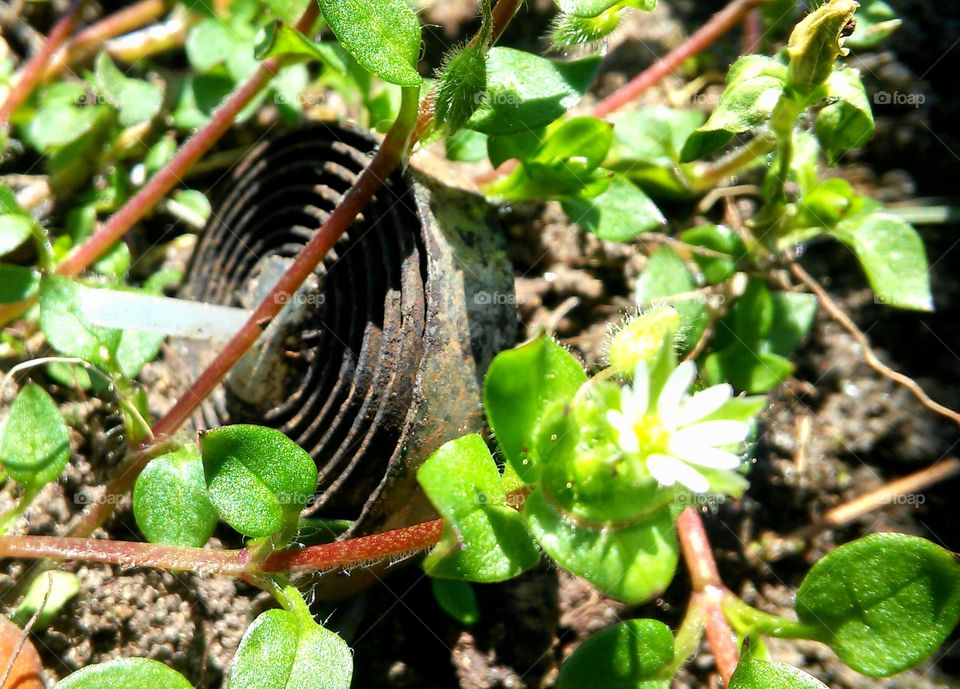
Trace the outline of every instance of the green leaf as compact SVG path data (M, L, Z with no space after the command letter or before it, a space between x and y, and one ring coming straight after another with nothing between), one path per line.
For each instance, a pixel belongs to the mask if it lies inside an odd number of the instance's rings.
M596 117L588 116L581 116L567 119L550 128L541 144L529 157L530 161L549 166L563 165L576 174L587 175L601 165L606 157L613 139L613 130L610 124Z
M406 87L418 87L423 80L416 69L421 44L420 25L416 14L405 0L318 0L322 14L340 43L357 61L363 68L387 82Z
M657 229L666 224L665 218L654 202L638 187L623 176L618 175L613 177L605 191L593 197L572 198L562 202L563 210L568 217L586 230L605 240L624 242L632 239L643 233Z
M317 469L310 455L279 431L261 426L238 424L201 432L200 443L206 482L211 501L226 522L242 534L252 537L266 537L283 532L282 536L292 537L291 528L295 531L299 513L315 493L318 477Z
M691 252L694 259L702 271L707 282L711 284L717 284L733 276L737 269L737 263L747 257L748 252L741 238L731 229L722 225L702 225L682 232L680 236L681 240L691 245L708 249L723 254L727 254L730 258L726 258L706 255L696 252Z
M729 70L725 89L716 108L706 123L697 129L687 140L683 147L680 161L688 162L708 156L728 144L736 134L747 132L762 124L769 118L783 91L787 70L786 66L772 58L756 55L740 57Z
M80 580L74 573L54 570L45 572L32 580L27 591L15 610L9 618L18 625L25 628L36 613L40 611L30 630L37 631L47 628L65 605L79 592Z
M674 639L669 628L659 621L648 619L634 619L621 622L594 634L581 644L562 666L557 680L556 689L592 689L601 685L606 689L670 689L670 666L674 658Z
M8 253L17 248L30 238L33 232L34 224L33 220L27 216L16 214L4 214L0 216L0 256Z
M231 78L222 74L200 74L189 76L185 79L178 94L177 106L173 113L174 124L180 129L188 131L202 127L208 123L213 112L233 89L233 82Z
M574 357L548 336L542 336L498 354L491 363L484 382L483 401L488 420L496 438L498 446L515 472L527 482L535 481L538 471L535 444L537 428L546 408L552 403L571 399L587 378L581 366Z
M350 689L353 666L353 659L349 647L339 636L315 623L304 606L294 613L283 610L269 610L258 616L245 633L234 658L227 684L227 689L297 689L309 687L313 689Z
M467 582L458 580L432 578L431 585L433 594L441 608L454 619L466 626L471 626L479 620L480 614L475 592L471 584Z
M8 265L0 264L0 304L5 304L18 302L30 297L38 290L40 283L40 276L38 272L29 268L16 265Z
M831 232L851 248L857 256L878 299L886 304L900 308L927 311L933 311L933 302L930 290L929 271L925 250L922 240L913 227L894 215L879 212L858 216L841 222Z
M203 547L213 533L218 520L218 513L211 502L207 492L202 461L196 449L191 446L154 458L137 478L133 494L133 510L138 527L149 542L189 547Z
M488 137L482 133L462 128L445 139L445 145L446 155L449 160L461 162L477 162L483 160L487 155Z
M808 334L816 316L818 301L814 294L787 292L772 292L770 296L773 306L773 313L771 326L766 338L766 346L770 352L785 357L791 356Z
M46 276L41 279L40 292L40 325L49 343L62 354L81 358L92 363L111 364L122 336L122 330L91 325L83 316L83 298L89 289L68 278L56 276Z
M953 554L924 539L902 534L882 533L868 536L838 548L814 565L802 583L796 595L796 608L800 622L820 628L822 641L830 645L845 663L862 674L874 677L886 677L915 666L927 658L948 638L960 618L960 567Z
M826 685L797 668L784 664L751 659L749 657L742 660L730 681L727 689L829 689Z
M842 154L849 150L862 147L874 136L874 121L869 100L858 70L851 68L843 68L832 72L826 83L826 93L829 103L819 111L815 125L815 133L830 164L835 166Z
M42 107L30 121L26 129L24 137L31 146L42 152L48 152L54 149L71 143L87 135L95 126L103 108L99 106L87 106L81 107L65 104Z
M485 443L479 435L471 434L445 443L417 470L417 479L431 501L444 518L444 532L441 541L424 560L424 569L430 576L485 582L503 581L515 577L539 561L539 552L518 511L506 505L507 495L502 477Z
M636 301L646 308L657 305L658 301L681 294L685 294L695 291L699 286L683 260L670 247L660 247L653 251L637 284ZM704 296L692 296L683 300L670 300L669 304L675 308L681 315L680 341L685 351L691 349L698 343L706 328L707 322L707 314Z
M0 427L0 462L9 475L22 485L38 488L58 478L70 458L69 432L55 402L42 387L30 383L21 389Z
M622 1L620 0L555 0L562 12L579 17L595 17Z
M62 680L55 685L54 689L142 689L146 687L153 689L194 689L185 677L171 668L157 661L141 658L125 658L85 667Z
M163 89L160 85L141 80L126 77L114 64L106 52L100 52L95 63L94 83L98 94L118 110L119 123L126 127L152 120L159 112L163 102Z
M347 73L348 67L340 52L330 43L314 41L308 38L295 28L278 21L269 25L263 39L255 48L254 56L259 60L263 60L277 57L317 60L326 67L333 70L342 75Z
M465 126L490 135L508 135L544 127L563 115L580 100L592 81L599 67L600 57L594 56L570 62L552 61L527 52L505 47L493 47L487 55L487 89L477 110Z
M615 114L609 118L614 127L614 141L603 167L623 173L647 192L655 195L660 194L673 198L685 198L691 195L685 177L680 168L680 153L686 140L705 121L705 115L697 110L680 110L662 106L652 106Z
M189 30L185 45L186 56L191 66L199 73L204 73L225 62L236 48L236 39L229 26L217 18L209 17L199 22Z
M672 516L666 507L650 519L625 527L607 527L585 524L571 524L570 518L561 514L547 501L541 489L527 497L523 512L530 528L545 551L565 569L590 581L606 595L630 604L646 602L666 589L673 578L679 560L679 549Z
M895 11L884 0L860 0L860 6L856 14L856 27L853 34L846 38L845 44L852 48L865 50L875 47L884 41L901 26L902 22L898 17Z
M704 378L710 385L716 385L728 381L737 390L752 393L762 393L771 390L790 375L794 369L793 364L785 357L769 352L757 350L745 345L733 344L728 347L710 354L705 358L701 371Z

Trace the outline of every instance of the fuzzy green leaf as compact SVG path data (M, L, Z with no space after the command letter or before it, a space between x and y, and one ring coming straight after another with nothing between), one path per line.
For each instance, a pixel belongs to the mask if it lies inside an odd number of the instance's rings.
M669 667L675 657L674 639L668 627L659 621L648 619L634 619L621 622L594 634L581 644L562 666L556 684L557 689L592 689L600 685L607 689L670 689Z
M244 535L252 537L266 537L283 532L284 537L293 536L291 529L295 530L299 513L315 493L318 476L317 469L311 456L279 431L261 426L236 424L201 433L200 442L205 478L211 501L225 522Z
M592 197L586 196L566 200L562 202L563 211L571 220L598 237L610 241L626 242L642 234L659 228L666 224L666 220L657 206L640 188L623 176L618 175L613 177L605 191Z
M740 663L729 684L727 689L829 689L826 685L802 671L789 665L745 658Z
M457 580L432 578L431 583L432 591L440 607L454 619L466 626L474 625L479 619L480 615L475 593L472 585L468 582Z
M924 539L897 533L880 533L863 538L838 548L814 565L802 583L796 595L796 609L800 621L821 629L820 639L832 647L845 663L862 674L874 677L886 677L915 666L931 655L948 637L960 619L960 567L953 554Z
M586 380L586 374L575 358L547 335L541 336L497 355L489 367L484 384L483 400L488 419L499 447L516 473L527 482L535 481L538 471L535 444L537 428L546 408L553 403L572 399L576 392Z
M526 500L523 512L532 531L545 551L565 569L590 581L606 595L630 604L646 602L666 589L673 578L679 559L679 547L670 510L666 507L649 519L627 526L598 526L584 523L573 525L569 518L555 509L540 490L533 493Z
M857 256L878 299L886 304L900 308L927 311L933 311L933 302L930 290L929 271L925 248L922 240L913 227L894 215L879 212L861 215L840 222L831 232L851 248Z
M730 69L727 76L727 84L718 104L708 121L691 134L682 148L681 161L688 162L705 157L717 151L729 143L735 135L750 131L764 122L769 118L783 91L787 72L787 67L771 58L757 55L750 55L739 58Z
M487 55L486 91L481 97L481 104L465 126L492 135L508 135L544 127L563 115L580 100L592 81L599 67L600 61L597 55L574 61L552 61L527 52L505 47L493 47Z
M138 526L149 542L190 547L202 547L212 535L218 520L218 514L207 493L202 462L199 453L191 446L153 459L138 477L133 494L133 511Z
M356 60L363 68L387 82L406 87L418 87L423 79L416 69L421 44L420 25L417 16L406 0L318 0L322 14L340 43Z
M506 505L507 494L503 479L489 450L480 435L471 434L445 443L417 470L417 478L429 498L445 520L443 538L424 561L424 568L430 576L485 582L495 582L513 578L538 562L539 552L520 515L516 510Z
M647 308L657 305L658 300L669 300L669 304L679 312L681 317L680 340L684 349L689 350L698 343L707 325L707 313L704 298L700 296L694 296L681 300L668 299L675 295L692 293L697 289L697 282L682 259L670 247L658 247L651 255L637 284L636 301Z
M858 70L850 68L843 68L833 72L826 82L827 96L830 102L820 110L815 122L815 133L830 164L835 165L843 153L849 150L862 147L874 136L874 121L869 100Z
M56 276L46 276L41 280L40 293L40 325L49 343L62 354L81 358L93 363L110 364L113 360L122 334L121 330L92 325L83 317L83 301L85 293L90 289L68 278Z
M116 67L106 52L101 52L95 63L94 83L98 94L118 110L118 118L121 125L126 127L148 121L157 115L163 103L163 88L158 84L127 77Z
M160 662L143 658L125 658L85 667L63 679L55 685L54 689L142 689L146 687L153 689L193 689L192 685L178 672Z
M349 689L351 683L353 660L349 647L339 636L315 623L305 610L293 613L282 610L268 610L257 617L244 634L230 670L226 689Z
M25 486L40 487L57 479L69 460L70 454L69 433L55 402L42 387L30 383L20 391L0 427L0 462L11 477Z

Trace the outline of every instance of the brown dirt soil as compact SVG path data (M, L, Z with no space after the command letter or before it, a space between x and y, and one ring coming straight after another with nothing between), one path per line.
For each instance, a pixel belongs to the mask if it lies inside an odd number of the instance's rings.
M857 343L821 313L809 340L798 354L796 374L772 395L773 404L765 414L750 490L744 500L721 505L705 516L726 583L752 603L772 611L789 611L793 592L810 565L836 545L874 531L891 529L920 534L956 551L960 545L954 502L960 482L955 479L843 529L822 533L796 548L782 539L839 503L956 452L958 430L922 408L911 396L865 367ZM356 598L316 611L356 649L356 687L423 689L529 689L552 686L559 665L586 636L623 618L651 615L677 626L689 586L683 571L659 601L634 609L606 598L588 584L545 563L513 582L476 588L483 617L473 628L462 628L437 608L426 579L416 567L404 567ZM97 566L64 566L81 576L81 591L47 629L32 636L51 681L86 664L123 656L145 656L171 664L200 688L220 687L244 628L267 603L255 589L229 580ZM500 211L516 273L519 316L527 334L545 326L575 350L590 367L601 361L608 326L633 309L632 292L645 260L637 245L606 244L570 225L554 204L525 204ZM904 30L880 52L863 57L872 89L920 88L931 97L917 112L879 107L877 140L843 174L864 183L886 201L955 192L956 157L942 148L958 139L952 123L960 102L950 90L959 51L949 49L959 20L954 6L946 19L923 3L903 1L914 13ZM956 226L923 230L930 256L937 314L901 313L874 303L850 255L831 246L812 247L802 261L855 317L889 363L915 377L940 402L960 408L960 289L956 269ZM74 429L70 467L60 483L47 487L19 531L38 534L62 533L81 509L86 487L100 485L117 456L116 418L107 404L61 388L37 371L34 378L54 393ZM662 6L650 17L637 15L611 45L596 95L608 93L699 24L713 6L684 1ZM915 670L887 680L868 680L843 667L826 648L813 643L771 642L773 657L807 668L835 689L943 689L960 686L960 646L956 634L933 660ZM440 41L450 44L470 28L474 2L439 2L424 18L440 25L427 32L427 61L438 63ZM534 49L546 23L548 0L531 0L531 11L511 28L506 43ZM701 652L674 683L677 688L717 686L710 654ZM144 373L157 411L168 403L164 394L179 374L158 362ZM128 505L123 507L105 531L114 538L138 537ZM25 563L6 562L0 575L0 591L7 591L25 573ZM676 77L644 98L663 102L682 81ZM735 36L717 52L728 57L738 49ZM0 494L0 508L10 503L10 487ZM948 57L934 69L929 66L945 51Z

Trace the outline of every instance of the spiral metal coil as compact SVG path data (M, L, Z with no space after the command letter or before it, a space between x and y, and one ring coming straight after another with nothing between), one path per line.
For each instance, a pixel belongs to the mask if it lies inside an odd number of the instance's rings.
M358 519L354 533L391 528L429 517L431 512L416 487L412 470L442 442L481 427L480 379L494 353L514 342L516 321L512 274L488 207L480 199L427 180L396 174L387 182L306 283L197 414L193 425L203 429L231 423L256 423L280 429L313 456L321 473L316 499L308 511L320 515ZM181 295L194 300L252 308L261 300L367 165L376 144L366 134L339 126L316 124L290 132L259 145L230 177L195 250ZM217 343L182 340L175 343L175 353L197 374L216 352Z

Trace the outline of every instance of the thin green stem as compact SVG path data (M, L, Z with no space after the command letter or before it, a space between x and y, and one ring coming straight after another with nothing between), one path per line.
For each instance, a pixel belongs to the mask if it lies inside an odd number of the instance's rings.
M742 146L725 155L716 161L697 165L690 169L687 175L689 185L694 192L705 192L714 188L725 179L739 175L763 157L770 153L776 146L776 139L771 135L758 135Z
M804 639L821 640L822 636L821 630L817 626L765 612L752 607L733 594L728 592L723 601L722 608L727 617L740 634L744 636L755 635L770 636L787 639Z
M663 672L665 679L671 679L677 672L698 650L702 641L706 624L705 605L702 594L694 593L690 598L687 610L680 627L675 636L675 656L673 661Z
M29 508L39 494L41 487L31 486L26 486L20 497L12 507L0 516L0 534L5 534L8 530Z

